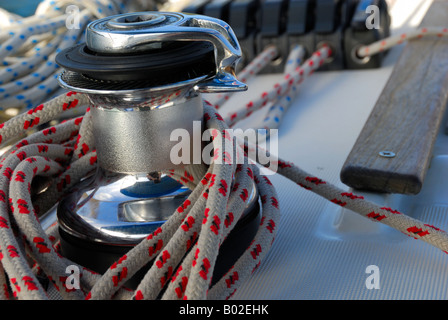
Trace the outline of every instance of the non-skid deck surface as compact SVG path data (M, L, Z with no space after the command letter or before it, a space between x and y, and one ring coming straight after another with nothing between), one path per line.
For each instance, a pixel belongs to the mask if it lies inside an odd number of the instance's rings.
M323 199L278 175L269 176L277 190L282 214L277 237L269 254L247 283L236 292L235 299L448 299L448 258L447 254L423 242L409 237L387 226L370 221ZM402 45L391 50L382 68L377 70L330 72L315 73L301 88L294 104L289 110L280 128L278 149L280 157L293 162L312 174L349 190L340 180L339 175L342 167L380 95L404 47ZM448 139L441 128L433 149L433 157L422 189L418 195L410 195L362 193L368 199L386 205L444 230L448 229ZM400 33L419 26L432 1L414 0L398 0L392 8L392 21L393 33ZM222 110L223 114L244 103L248 97L253 97L281 79L281 75L264 75L249 84L250 90L247 94L234 96ZM366 281L370 275L368 266L378 266L380 289L367 289ZM266 110L256 114L241 125L246 128L260 124Z

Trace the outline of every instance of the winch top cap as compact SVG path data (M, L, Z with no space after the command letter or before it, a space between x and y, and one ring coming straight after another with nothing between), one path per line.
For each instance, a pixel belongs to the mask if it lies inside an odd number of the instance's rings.
M62 51L56 56L56 62L64 68L78 75L76 83L61 82L62 87L71 87L76 90L80 81L88 86L89 80L116 81L144 81L143 87L154 88L189 82L194 79L200 79L196 87L199 92L221 92L246 90L247 86L236 79L234 75L237 64L241 57L241 51L237 38L229 25L221 20L205 16L193 14L155 11L131 13L112 16L93 21L87 26L85 43ZM83 84L78 91L87 90Z
M221 20L206 16L193 14L172 12L140 12L117 15L108 17L91 22L87 27L86 36L86 43L89 49L98 53L129 53L145 51L155 43L166 41L207 41L212 43L215 48L218 68L233 65L241 58L241 50L237 38L229 25Z
M109 81L132 81L143 80L150 81L151 86L161 86L169 83L185 81L194 78L204 76L210 77L215 75L216 70L213 47L210 43L204 42L199 43L183 42L167 42L162 45L146 52L131 54L107 55L97 53L90 50L85 43L69 48L65 49L58 54L56 58L56 62L65 69L71 71L81 74L91 79Z
M170 32L171 28L176 27L185 23L183 14L177 13L147 12L137 12L117 15L104 18L92 22L87 26L86 35L86 44L89 49L98 53L107 54L126 54L140 52L144 52L158 46L162 41L166 41L165 36L159 37L155 37L148 34L157 33ZM182 37L180 34L176 40L182 42Z
M139 28L144 28L158 26L163 23L169 23L169 18L165 15L154 12L145 12L143 13L133 13L118 15L111 19L107 19L106 25L110 26L112 28L132 29Z

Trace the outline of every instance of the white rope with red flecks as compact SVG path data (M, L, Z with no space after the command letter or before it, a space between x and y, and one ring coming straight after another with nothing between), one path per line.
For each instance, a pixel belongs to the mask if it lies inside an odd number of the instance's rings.
M12 290L12 297L23 299L43 299L48 298L38 279L36 272L46 275L64 299L111 299L116 296L129 297L129 291L123 288L123 282L153 259L152 266L133 295L133 299L156 298L164 287L170 283L171 290L166 291L165 296L194 299L206 298L219 246L241 217L246 201L255 180L262 196L277 198L272 185L264 186L267 180L258 178L258 169L252 164L234 165L225 161L221 164L213 164L209 167L195 166L167 173L193 189L192 194L166 223L118 261L103 276L95 275L84 268L81 279L87 278L91 281L83 281L82 290L69 290L65 287L66 267L75 263L62 257L58 249L58 238L53 227L50 237L40 226L38 219L39 214L53 206L67 189L96 169L96 156L91 135L91 119L89 108L83 118L74 119L33 134L14 144L1 158L0 183L2 192L0 202L0 232L1 264L4 269L2 277L3 297L8 297L8 287ZM85 95L70 92L2 124L0 131L1 137L6 141L56 117L70 106L88 104ZM254 244L257 254L246 253L253 260L251 264L245 264L246 268L253 269L268 250L275 234L274 219L279 215L277 201L263 203L264 222L259 229L258 239ZM222 131L226 128L223 118L206 104L205 120L209 129ZM53 178L47 189L32 200L31 183L36 176ZM215 150L220 150L215 156L225 158L227 152L237 152L237 144L231 151L228 144L214 138ZM189 269L188 276L182 275L181 289L174 279L174 271L179 274ZM251 273L241 271L241 281ZM229 181L235 176L235 182L231 191ZM230 139L224 135L221 139ZM8 277L10 284L5 283Z
M267 177L260 174L258 166L248 160L244 165L225 162L228 153L251 155L250 149L259 147L235 140L233 144L225 143L229 137L223 132L229 125L212 105L204 104L204 121L208 129L220 131L223 135L212 135L216 157L224 161L214 162L209 166L193 165L166 173L193 190L190 196L162 226L110 266L103 276L81 267L81 290L67 289L65 267L76 264L60 255L57 224L44 231L39 222L39 215L58 202L67 190L96 169L96 151L91 134L92 126L89 108L83 117L76 118L34 133L20 140L20 136L57 117L66 110L89 103L85 95L69 92L39 106L0 125L1 146L12 145L0 158L0 285L0 297L4 299L49 299L48 294L38 280L45 276L64 299L154 299L160 297L164 299L219 299L230 298L241 284L248 278L268 252L274 240L280 215L279 206L274 187ZM445 232L434 226L423 223L393 209L379 206L305 172L291 163L278 159L278 173L297 183L301 187L314 192L334 203L354 211L371 220L386 224L408 235L426 242L448 252L448 238ZM258 232L249 247L228 272L212 286L210 286L219 246L235 225L242 213L253 181L258 189L262 205L262 218ZM270 91L262 94L259 100L251 103L251 107L258 108L286 93L308 76L331 55L328 47L323 47ZM124 286L125 281L148 263L152 265L135 291L131 291ZM37 178L44 179L45 186L35 192L32 183ZM246 108L236 116L240 119L250 115ZM236 124L235 118L229 120L230 124ZM263 159L257 159L262 163L268 163ZM230 190L232 178L235 183Z
M246 103L245 107L237 111L232 113L226 117L226 122L231 127L243 119L247 118L254 112L268 105L268 103L276 101L285 95L288 94L291 88L300 84L308 77L312 75L318 68L324 64L326 60L330 57L332 53L329 46L323 45L320 49L313 53L310 58L306 60L303 64L297 67L293 72L285 73L283 80L275 84L269 91L265 91L257 98Z
M448 36L448 28L444 27L423 27L412 31L392 36L380 41L375 42L369 45L361 46L356 51L357 56L361 59L377 54L381 52L386 51L396 45L402 44L406 41L417 39L420 39L424 37L439 37L439 38Z

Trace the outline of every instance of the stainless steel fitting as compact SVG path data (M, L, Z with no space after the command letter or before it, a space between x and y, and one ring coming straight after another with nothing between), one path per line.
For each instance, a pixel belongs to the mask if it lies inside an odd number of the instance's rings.
M177 167L170 160L170 151L177 142L170 140L170 133L175 129L185 129L191 133L194 121L202 121L203 110L201 93L208 93L246 90L247 86L237 80L234 74L236 65L241 57L241 52L237 39L229 25L220 20L203 16L169 12L141 12L112 16L95 21L89 24L86 31L86 42L84 51L96 57L100 56L115 57L137 56L146 52L163 51L165 43L177 42L202 43L207 42L213 45L215 64L210 72L197 76L158 85L155 78L148 86L148 81L122 81L93 78L63 65L66 69L59 78L60 84L67 89L88 94L92 103L92 115L94 123L94 132L99 165L109 171L134 174L148 173Z

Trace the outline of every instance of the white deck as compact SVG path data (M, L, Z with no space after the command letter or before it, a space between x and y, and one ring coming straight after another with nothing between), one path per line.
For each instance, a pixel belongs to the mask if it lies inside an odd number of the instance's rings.
M269 254L250 280L236 292L234 299L448 299L448 255L424 242L413 239L387 226L367 220L299 187L280 175L270 177L277 189L282 215L277 238ZM285 117L279 131L279 157L293 162L312 174L348 190L340 181L339 174L343 164L382 90L404 46L392 48L381 69L359 71L317 72L301 86L299 95ZM362 194L367 198L398 210L444 230L448 229L448 137L441 132L435 147L433 160L421 194L415 196ZM391 10L393 33L416 27L430 5L431 0L398 0ZM232 97L220 113L225 114L274 84L282 75L261 75L251 82L249 92ZM366 268L370 265L377 265L380 273L380 289L366 289ZM259 124L267 110L262 110L244 122L244 128Z

